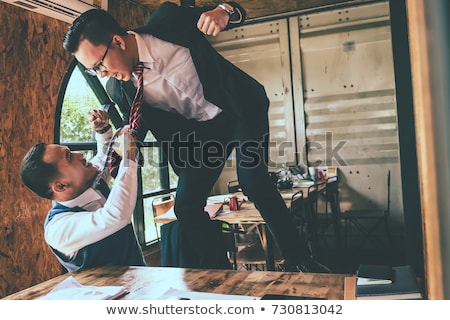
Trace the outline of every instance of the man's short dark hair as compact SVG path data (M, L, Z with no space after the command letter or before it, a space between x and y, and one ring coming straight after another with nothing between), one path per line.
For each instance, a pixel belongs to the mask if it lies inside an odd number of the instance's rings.
M119 24L107 11L100 9L92 9L83 13L75 19L65 35L63 42L64 49L73 54L77 51L80 41L86 39L90 41L93 45L97 46L102 44L106 46L110 43L114 34L118 34L122 36L126 35L126 30L122 28Z
M46 143L39 143L30 149L23 159L21 164L20 175L23 183L32 191L39 196L44 198L53 199L53 192L50 186L50 182L54 180L58 176L58 172L55 166L42 161L42 159L46 149Z

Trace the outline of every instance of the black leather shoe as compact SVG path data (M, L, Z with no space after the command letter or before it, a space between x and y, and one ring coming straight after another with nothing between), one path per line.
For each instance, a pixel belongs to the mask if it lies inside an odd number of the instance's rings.
M310 273L331 273L330 269L319 262L313 259L309 259L296 266L297 271L301 272Z

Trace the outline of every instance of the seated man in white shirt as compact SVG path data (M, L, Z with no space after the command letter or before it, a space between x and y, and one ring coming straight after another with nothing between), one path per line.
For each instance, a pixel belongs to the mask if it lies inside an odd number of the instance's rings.
M116 152L123 157L111 191L106 183L111 179L108 170L99 171L107 157L105 150L112 136L108 113L101 110L92 110L87 116L91 125L96 131L97 148L98 152L91 162L87 161L82 153L71 152L69 148L60 145L40 143L34 146L23 159L20 172L23 183L38 196L52 200L52 207L47 216L44 226L45 240L63 266L69 271L74 271L95 266L110 265L125 265L146 266L145 261L131 222L137 196L137 164L135 160L138 153L135 141L126 128L120 134L123 138L120 148L115 148Z

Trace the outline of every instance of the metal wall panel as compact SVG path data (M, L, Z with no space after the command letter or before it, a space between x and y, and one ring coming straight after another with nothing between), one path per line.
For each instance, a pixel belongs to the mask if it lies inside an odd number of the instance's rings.
M341 193L342 209L380 207L386 207L386 171L391 170L392 179L391 190L393 216L399 226L403 224L399 150L394 70L391 41L389 5L386 1L367 5L354 6L343 9L307 14L290 18L292 61L294 77L294 93L297 139L299 143L307 146L306 150L307 156L301 158L303 166L338 166L342 183ZM302 75L296 77L296 72Z
M394 221L400 229L403 224L403 207L402 202L394 70L391 41L389 6L387 1L367 4L295 16L288 18L248 25L225 32L210 40L219 52L236 65L253 76L265 86L271 103L270 109L271 139L274 146L271 150L270 159L279 165L285 163L296 163L304 167L313 166L337 166L341 182L341 209L380 207L386 207L386 173L391 169L391 209ZM223 177L232 178L233 174L226 167Z
M272 168L286 163L292 164L296 163L295 155L296 149L293 110L292 88L290 62L288 23L287 19L283 19L252 25L248 25L220 33L219 36L210 38L211 43L225 58L252 76L264 85L270 101L269 115L271 134L270 138L271 144L269 156Z

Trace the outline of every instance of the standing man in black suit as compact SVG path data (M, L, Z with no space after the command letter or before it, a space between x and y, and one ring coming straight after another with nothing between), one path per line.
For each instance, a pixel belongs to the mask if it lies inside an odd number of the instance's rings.
M212 268L229 268L228 259L216 250L214 235L209 217L203 210L208 195L219 176L232 149L236 149L237 174L242 189L255 204L269 227L286 261L286 270L308 272L330 272L327 268L310 258L306 245L301 243L284 201L268 176L268 150L269 130L268 113L269 101L262 85L218 54L206 39L205 34L215 36L221 31L240 25L245 21L246 12L241 6L233 2L222 3L216 7L181 7L173 3L166 2L153 12L146 25L133 31L126 31L107 12L97 9L87 11L74 21L64 38L64 48L73 54L78 61L86 67L88 73L112 78L107 89L113 100L123 108L124 102L134 95L125 88L132 82L136 87L136 79L133 71L138 62L144 62L144 106L142 113L144 121L137 135L137 140L141 141L149 129L161 143L168 145L169 159L174 170L179 177L175 207L175 212L185 236L200 256L199 264L189 267Z

